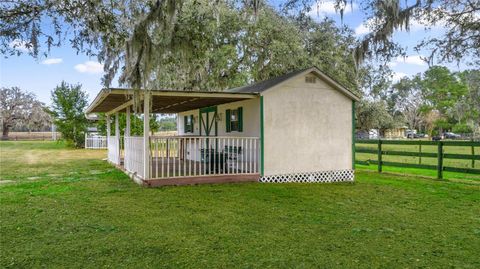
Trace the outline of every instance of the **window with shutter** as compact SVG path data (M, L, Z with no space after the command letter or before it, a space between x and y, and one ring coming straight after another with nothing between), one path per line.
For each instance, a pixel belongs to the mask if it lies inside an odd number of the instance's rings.
M240 107L239 108L230 110L231 109L226 110L226 128L227 132L235 131L242 132L243 130L243 109L244 108Z
M188 120L187 122L187 117L185 114L184 119L184 133L187 133L188 131L188 126L187 124Z
M191 122L190 127L190 132L193 133L194 133L194 124L193 115L190 115L190 124Z
M241 132L243 131L243 109L244 108L240 107L238 109L238 131Z
M194 132L193 121L193 115L188 115L190 116L184 116L184 133L192 133Z
M231 111L232 110L228 109L226 111L226 133L231 132Z

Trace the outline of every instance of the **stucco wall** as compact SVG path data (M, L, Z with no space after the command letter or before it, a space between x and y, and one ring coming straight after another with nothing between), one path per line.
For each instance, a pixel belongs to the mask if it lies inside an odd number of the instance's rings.
M264 144L264 172L265 176L272 175L307 172L352 169L352 100L318 78L315 84L305 83L305 77L297 77L264 92Z
M221 119L218 123L218 136L224 136L259 137L260 133L260 115L259 98L255 98L247 100L230 103L217 106L217 113L219 113ZM225 113L227 109L235 109L239 107L243 107L243 132L238 132L234 131L227 133L226 130L226 113ZM189 135L193 134L191 133L184 134L184 115L194 115L195 119L194 126L194 131L193 135L199 135L199 110L192 110L190 111L182 112L178 114L177 124L178 134L181 135ZM203 130L202 135L205 134Z

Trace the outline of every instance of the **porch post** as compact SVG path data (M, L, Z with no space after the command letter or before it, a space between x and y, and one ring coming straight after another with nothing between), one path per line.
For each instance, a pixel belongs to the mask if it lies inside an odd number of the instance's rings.
M107 128L106 126L107 130L107 140L109 136L110 138L111 132L110 121L110 117L108 114L106 117L106 122Z
M115 114L115 138L117 145L117 152L116 161L119 166L120 164L120 136L119 119L119 114L117 111Z
M119 125L119 114L117 111L115 114L115 136L117 140L118 140L120 136Z
M129 105L126 109L126 126L124 134L125 138L126 137L130 136L131 128L130 123L131 125L130 120L130 107Z
M150 95L147 91L144 94L144 124L143 133L144 137L143 141L144 153L144 179L149 179L150 177L150 138L149 140L150 132L149 120L150 108Z

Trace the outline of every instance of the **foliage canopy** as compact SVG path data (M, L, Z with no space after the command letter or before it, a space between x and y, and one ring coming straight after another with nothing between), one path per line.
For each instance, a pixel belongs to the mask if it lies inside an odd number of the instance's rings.
M84 114L85 109L88 104L88 95L81 89L81 85L70 85L63 81L51 92L52 105L49 111L53 118L59 132L61 132L63 138L70 144L75 147L83 147L85 137L84 137L88 121Z

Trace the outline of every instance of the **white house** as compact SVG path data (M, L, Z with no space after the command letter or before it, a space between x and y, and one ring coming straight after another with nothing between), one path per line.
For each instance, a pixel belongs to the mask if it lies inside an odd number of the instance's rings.
M131 175L137 182L150 186L243 181L278 182L315 182L352 181L354 177L354 107L358 97L316 68L312 67L250 85L229 90L224 92L172 91L157 90L142 93L144 116L148 120L150 113L177 113L178 136L162 137L149 136L149 125L144 123L144 137L131 137L128 121L122 147L116 119L115 136L108 135L108 159ZM124 112L130 115L133 92L127 89L107 89L101 91L88 109L87 113L104 112L109 116Z

